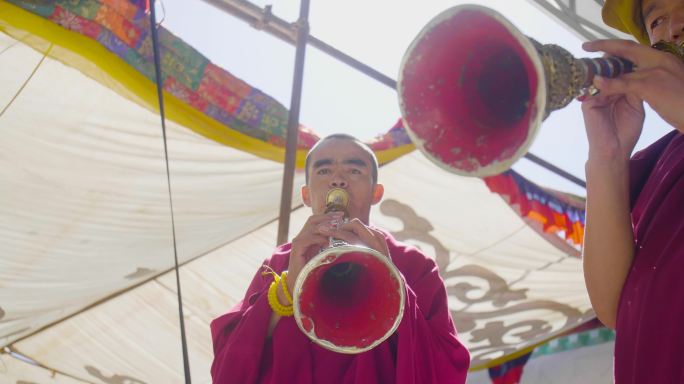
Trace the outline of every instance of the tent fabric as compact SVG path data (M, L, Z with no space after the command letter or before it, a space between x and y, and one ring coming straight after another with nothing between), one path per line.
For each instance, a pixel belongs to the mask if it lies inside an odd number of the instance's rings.
M5 372L0 369L0 379L58 383L91 382L174 383L183 379L173 266L173 243L162 135L151 81L92 38L65 29L37 14L56 11L53 3L74 10L71 4L106 4L122 14L138 15L118 1L40 2L11 1L34 6L33 13L0 0L0 114L0 263L0 344L41 364L37 366L0 353ZM373 145L390 160L379 173L387 191L384 201L373 209L373 223L392 232L396 239L414 244L436 259L447 287L451 312L462 339L471 351L473 370L496 366L594 318L585 289L576 249L521 208L521 202L534 201L552 210L558 200L573 224L575 206L550 191L519 183L505 193L493 193L485 181L447 173L416 152L399 157L411 146L402 142L405 132L399 123ZM255 270L273 250L282 179L281 148L219 124L167 90L168 111L167 134L177 243L193 382L208 383L212 356L209 323L241 298ZM306 207L293 210L290 227L295 234L308 215ZM214 137L200 127L209 127L224 136ZM303 183L302 171L296 172L295 187ZM302 206L296 190L293 206Z
M15 67L16 71L0 71L0 81L11 86L0 88L0 100L7 103L21 86L14 78L21 75L27 84L0 117L2 132L0 163L0 199L4 202L0 208L0 279L3 283L1 306L6 315L0 324L0 341L3 345L103 298L162 272L173 265L170 213L159 117L71 68L40 54L4 35L0 35L0 43L5 49L0 57L1 63ZM187 260L207 252L273 219L277 213L281 184L281 165L218 144L170 121L167 125L180 261ZM298 174L295 183L301 183L304 175Z
M447 286L450 308L461 338L471 351L475 368L496 365L508 355L543 342L594 317L583 285L580 260L563 253L541 237L497 195L490 192L481 180L461 177L447 173L434 166L419 153L413 153L382 168L380 176L387 192L387 198L372 211L372 222L391 231L395 237L420 247L436 259ZM16 350L46 365L86 380L91 379L95 370L106 377L127 376L143 382L177 382L183 379L174 302L174 274L167 273L13 344ZM181 272L193 381L209 382L208 369L212 356L208 322L223 313L242 296L253 273L273 249L277 223L271 223L184 265ZM293 212L292 228L299 228L308 215L306 207ZM442 207L432 203L443 198L445 191L457 198ZM413 183L405 183L408 176Z
M36 366L31 365L18 359L13 357L9 354L5 353L0 353L0 379L2 383L21 383L60 384L82 384L82 381Z

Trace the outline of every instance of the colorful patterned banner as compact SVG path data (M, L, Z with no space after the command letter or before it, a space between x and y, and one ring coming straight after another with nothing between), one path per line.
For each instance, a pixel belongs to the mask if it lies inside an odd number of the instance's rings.
M516 208L523 217L527 217L541 223L546 232L563 233L566 239L576 245L582 245L584 232L585 215L584 200L575 196L543 188L529 181L514 171L510 170L498 175L486 178L485 182L491 191L504 196L508 203Z
M287 126L288 110L276 100L212 63L199 52L160 25L159 31L163 84L164 90L189 106L219 123L224 127L278 148L284 148ZM68 0L48 1L8 0L8 2L76 33L93 39L149 80L155 82L153 55L149 19L146 15L147 0ZM410 151L414 148L398 122L390 131L368 143L378 154L379 160L384 163ZM300 125L298 137L298 149L307 150L318 140L320 136ZM194 130L206 135L206 126Z

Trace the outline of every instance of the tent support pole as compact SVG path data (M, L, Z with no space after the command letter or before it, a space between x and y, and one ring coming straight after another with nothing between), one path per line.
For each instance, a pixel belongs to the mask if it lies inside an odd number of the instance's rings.
M287 242L289 229L290 215L292 208L292 195L294 179L294 174L297 146L297 141L299 129L299 114L300 110L306 45L309 33L308 15L309 13L309 0L301 0L299 18L296 24L297 28L296 47L293 82L290 107L288 117L288 123L286 141L285 163L284 168L277 240L277 244L283 244Z

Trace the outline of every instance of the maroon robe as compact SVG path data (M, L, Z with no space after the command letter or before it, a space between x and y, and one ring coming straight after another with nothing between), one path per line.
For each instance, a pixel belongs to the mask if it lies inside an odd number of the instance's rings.
M415 248L398 242L390 235L386 233L391 259L401 272L406 282L406 298L404 315L396 332L373 350L354 355L331 352L313 343L299 330L293 317L282 317L273 331L272 339L267 338L267 330L272 311L267 301L267 291L272 279L270 275L262 276L260 269L252 281L243 300L229 312L213 321L211 327L215 355L211 370L214 384L240 383L299 383L464 383L469 364L469 353L459 341L447 304L446 290L435 263ZM290 243L277 249L267 264L279 273L288 267Z
M634 383L684 383L684 291L684 135L674 130L655 143L634 155L630 164L630 184L632 203L632 217L635 239L635 253L632 265L623 287L617 314L615 351L615 379L617 384Z

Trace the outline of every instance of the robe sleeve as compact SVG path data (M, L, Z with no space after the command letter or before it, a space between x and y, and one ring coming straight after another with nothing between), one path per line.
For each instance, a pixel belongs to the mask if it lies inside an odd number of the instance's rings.
M261 267L256 273L243 299L238 303L227 313L213 320L210 325L214 351L214 360L211 367L211 372L213 383L220 384L257 382L261 374L261 365L267 340L267 333L272 311L268 303L267 291L272 281L271 276L263 276ZM275 256L264 263L279 273L288 264Z
M629 181L631 208L635 205L638 197L641 192L644 185L651 174L661 154L670 142L677 134L676 130L667 134L646 148L634 154L630 160L630 168Z
M397 353L397 378L399 383L464 383L470 361L469 353L460 341L448 308L446 289L438 271L436 263L416 249L407 247L395 249L399 254L392 253L392 257L404 275L406 283L406 303L404 315L397 331L398 336Z

